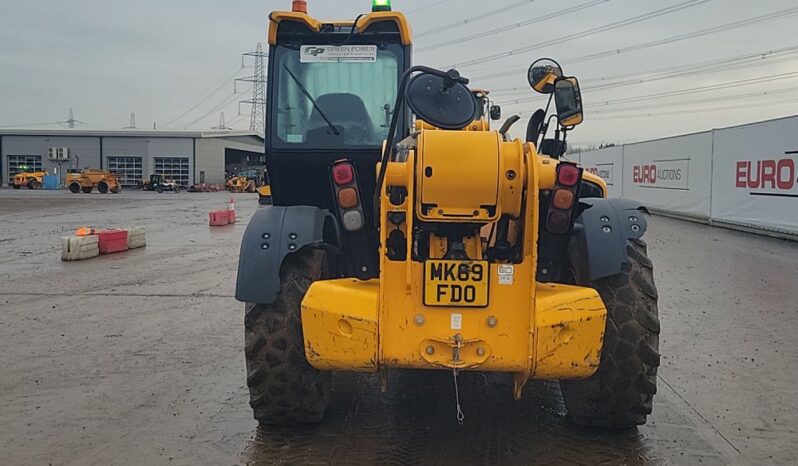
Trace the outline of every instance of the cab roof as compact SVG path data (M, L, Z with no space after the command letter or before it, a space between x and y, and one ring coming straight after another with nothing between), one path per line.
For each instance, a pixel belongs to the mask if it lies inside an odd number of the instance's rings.
M400 33L402 45L412 45L412 32L405 16L400 12L389 11L387 12L373 12L359 16L357 20L344 20L322 21L312 17L306 13L282 11L275 11L270 14L270 20L268 38L270 45L276 45L280 23L288 21L298 22L304 25L312 31L320 33L323 25L333 25L339 27L349 27L356 26L355 33L361 33L367 30L371 26L377 23L387 21L395 22Z

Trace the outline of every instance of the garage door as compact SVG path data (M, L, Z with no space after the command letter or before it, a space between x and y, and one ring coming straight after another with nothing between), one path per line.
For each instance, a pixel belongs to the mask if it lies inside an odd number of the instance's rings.
M155 172L171 177L185 188L189 186L190 177L189 172L189 157L155 157Z
M119 182L123 187L137 187L143 178L142 157L132 156L108 156L108 170L118 176Z
M8 155L8 176L9 174L8 183L9 185L13 184L13 180L14 176L22 171L26 166L29 171L42 171L42 156L36 155Z

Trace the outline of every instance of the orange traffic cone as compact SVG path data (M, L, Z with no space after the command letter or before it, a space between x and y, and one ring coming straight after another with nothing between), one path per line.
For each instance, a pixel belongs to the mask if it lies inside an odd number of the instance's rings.
M95 228L91 227L82 227L77 229L75 235L78 236L89 236L97 234Z

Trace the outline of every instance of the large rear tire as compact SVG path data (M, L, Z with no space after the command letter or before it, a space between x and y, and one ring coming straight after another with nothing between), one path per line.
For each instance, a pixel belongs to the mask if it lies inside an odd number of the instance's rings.
M98 191L102 194L104 194L108 193L109 189L109 187L108 183L104 181L100 181L97 186Z
M281 290L275 302L271 305L247 304L245 320L245 348L247 371L247 383L250 393L250 403L256 420L265 425L297 425L320 422L328 405L330 393L331 373L317 370L308 363L305 354L301 318L301 302L312 282L330 276L327 252L319 249L308 249L286 256L281 269Z
M562 391L569 417L578 425L589 427L611 429L623 429L645 424L647 416L652 412L654 395L657 389L657 372L660 361L658 347L660 328L657 305L658 296L653 277L653 266L647 255L645 242L638 240L629 240L626 249L628 262L619 274L587 284L598 291L608 311L604 339L599 368L593 376L584 380L561 381Z
M74 182L70 184L69 189L71 193L77 194L81 191L81 187L79 183L75 182Z

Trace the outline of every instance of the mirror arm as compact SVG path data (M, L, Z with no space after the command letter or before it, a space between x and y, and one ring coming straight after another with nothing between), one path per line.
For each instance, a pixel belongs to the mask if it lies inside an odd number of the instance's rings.
M559 126L559 120L557 115L555 114L554 114L549 116L549 117L544 124L542 128L540 140L541 144L545 138L552 119L557 119L557 120ZM547 107L548 109L548 104Z
M548 112L553 98L553 93L549 95L549 97L546 106L544 110L544 122L542 126L540 132L542 137L540 137L538 141L535 141L536 147L540 147L540 144L545 137L548 129L550 118L546 120L545 116Z

